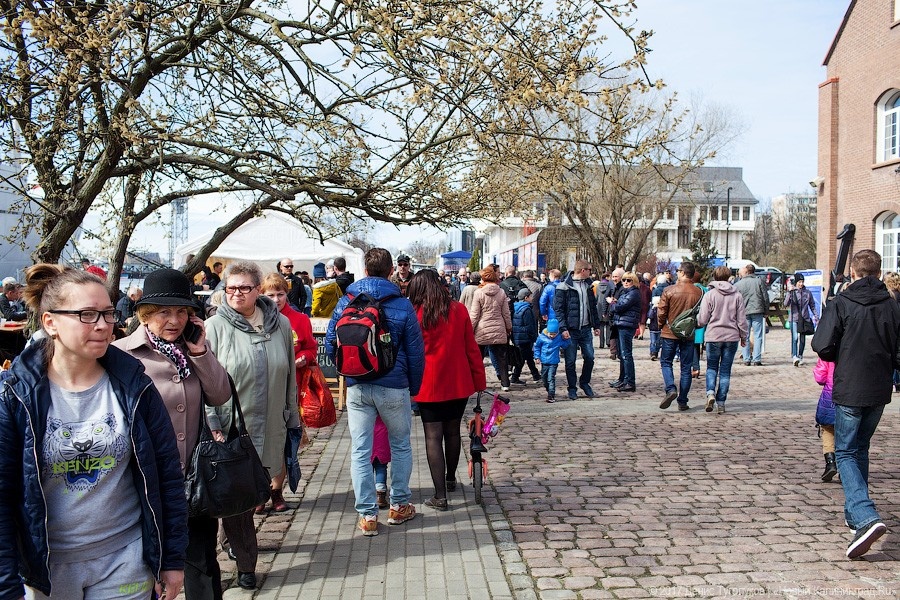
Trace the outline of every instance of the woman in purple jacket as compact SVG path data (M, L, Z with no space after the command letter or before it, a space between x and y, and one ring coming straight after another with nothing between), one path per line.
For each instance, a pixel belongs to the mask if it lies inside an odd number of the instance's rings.
M707 353L706 388L707 401L705 408L706 412L712 412L714 404L718 415L725 412L725 403L730 384L731 369L739 342L742 348L747 343L748 325L742 296L728 280L731 275L730 268L719 266L713 272L714 279L702 300L698 317L698 327L706 327L705 338ZM718 390L715 388L718 377Z

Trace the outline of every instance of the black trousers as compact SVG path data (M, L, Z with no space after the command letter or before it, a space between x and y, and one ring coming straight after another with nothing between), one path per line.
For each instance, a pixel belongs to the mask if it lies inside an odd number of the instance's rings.
M257 563L258 553L256 530L253 518L254 508L246 512L235 516L223 518L222 525L229 544L236 557L237 568L238 572L255 572Z
M190 517L188 521L188 542L184 573L184 586L185 598L192 600L222 600L223 596L220 569L217 558L217 544L218 520L210 517Z

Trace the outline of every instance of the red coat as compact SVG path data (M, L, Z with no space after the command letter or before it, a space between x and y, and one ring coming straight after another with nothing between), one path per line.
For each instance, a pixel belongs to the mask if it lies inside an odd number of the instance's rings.
M311 365L316 363L318 349L318 345L313 335L309 317L291 308L289 304L285 304L284 308L280 313L288 318L293 333L295 361L305 354L306 358L306 365ZM300 384L303 368L297 368L296 374L298 385Z
M425 365L423 381L416 402L437 402L470 397L474 392L486 389L486 379L482 356L478 345L475 340L472 324L466 307L458 301L451 301L448 320L439 322L433 329L422 329L425 349ZM422 318L422 309L418 308L416 313L421 326Z

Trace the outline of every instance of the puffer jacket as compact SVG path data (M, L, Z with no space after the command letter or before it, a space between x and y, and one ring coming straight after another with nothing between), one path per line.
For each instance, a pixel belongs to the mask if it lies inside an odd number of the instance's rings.
M570 273L557 287L554 296L553 305L559 325L560 334L569 329L581 330L581 310L580 295L576 287L583 284L586 288L587 304L584 308L587 314L587 325L594 329L600 328L600 320L597 309L597 301L589 280L581 280L575 281Z
M540 314L550 320L556 318L553 306L553 301L556 289L559 283L557 279L547 284L541 293L539 307L540 305Z
M616 302L610 304L609 313L610 313L613 325L620 329L635 331L640 323L641 304L641 295L639 290L633 286L627 288L623 287L617 294Z
M48 537L46 529L46 503L40 479L42 448L46 431L46 420L51 400L49 383L44 366L44 344L30 344L17 359L0 392L0 442L4 446L0 458L0 560L0 600L17 599L25 595L22 581L46 595L51 595ZM183 570L187 543L187 506L174 430L162 400L139 361L115 347L110 347L101 361L129 423L130 436L134 454L132 460L134 483L141 505L143 558L158 580L162 570ZM97 507L97 515L101 515L103 507Z
M506 344L509 336L512 331L512 325L508 299L502 288L497 283L487 283L476 290L470 310L470 318L472 322L476 341L480 346L502 344Z
M537 328L537 323L533 311L531 303L526 301L517 301L514 306L514 313L512 319L512 340L514 344L521 345L532 344L537 338L538 333Z
M697 318L698 326L705 327L705 342L729 342L746 341L748 337L748 327L743 298L729 281L714 281L710 283L709 292L704 295Z
M814 379L818 384L824 386L818 401L815 419L818 425L834 425L835 421L835 406L833 400L833 387L834 363L829 361L825 361L819 358L814 368Z
M546 329L538 336L533 349L534 359L544 364L548 365L559 364L560 360L560 351L565 349L571 343L570 340L565 339L559 334L551 338L547 333Z
M364 293L379 301L387 318L392 340L396 350L396 362L390 372L378 379L360 382L352 378L346 378L347 385L352 386L358 383L366 383L394 389L408 388L412 396L419 394L424 372L425 354L422 334L415 310L409 300L401 295L399 288L385 278L375 277L366 277L349 285L346 295L340 299L332 315L327 328L325 339L325 350L331 359L335 361L336 343L335 326L342 313L353 297Z

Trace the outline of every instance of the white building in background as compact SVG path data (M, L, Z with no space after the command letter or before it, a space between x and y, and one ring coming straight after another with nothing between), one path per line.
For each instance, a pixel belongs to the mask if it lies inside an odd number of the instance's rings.
M656 224L648 239L645 254L655 254L658 260L670 260L677 262L691 255L689 245L699 218L711 230L712 242L720 257L735 261L743 260L742 244L744 236L754 231L758 202L743 180L742 167L701 167L676 191L662 218ZM566 235L566 240L560 240L559 229L547 230L552 226L576 227L552 208L552 204L538 202L533 205L531 214L524 216L503 216L492 222L480 221L473 225L482 244L483 265L493 262L502 265L512 264L522 269L535 269L540 271L561 266L571 268L576 258L588 255L574 235Z
M815 222L817 211L817 204L818 196L814 193L787 193L772 198L771 205L771 214L774 219L780 219L784 220L794 216L812 218Z

